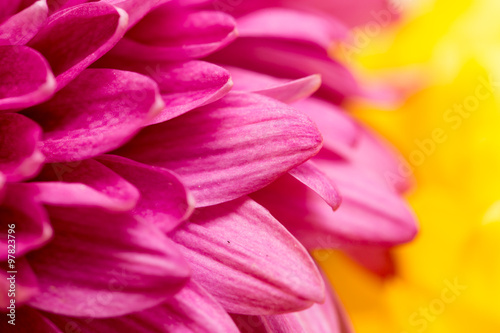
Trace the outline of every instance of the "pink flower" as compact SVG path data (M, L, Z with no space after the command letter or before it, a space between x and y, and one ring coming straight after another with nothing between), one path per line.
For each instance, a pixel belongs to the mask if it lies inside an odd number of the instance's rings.
M331 40L345 36L345 26L320 14L301 13L292 9L265 9L235 18L213 8L209 1L142 1L136 0L82 1L44 0L23 2L1 1L0 36L0 221L15 232L2 238L1 307L4 311L15 300L17 324L35 332L75 330L79 332L150 331L245 332L245 326L256 321L256 329L270 332L309 327L318 331L340 331L349 326L333 293L325 291L324 279L305 248L334 247L362 255L366 247L382 248L410 240L415 232L414 220L399 196L406 183L395 189L384 182L383 173L398 165L384 146L335 106L347 97L363 95L362 89L347 69L329 58L326 49ZM15 297L8 296L10 274L15 274ZM343 205L339 194L335 183L343 194ZM305 99L319 89L316 97ZM11 328L5 320L0 327Z

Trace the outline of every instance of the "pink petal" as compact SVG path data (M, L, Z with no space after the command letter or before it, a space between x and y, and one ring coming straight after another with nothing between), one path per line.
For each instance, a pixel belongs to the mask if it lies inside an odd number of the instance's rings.
M234 321L237 325L241 332L266 333L272 333L276 332L285 333L307 333L311 332L326 333L352 333L351 325L339 303L335 294L330 290L326 294L326 301L322 304L315 304L306 310L290 313L266 316L254 316L232 315Z
M67 329L63 330L59 330L48 318L43 315L38 311L29 307L24 307L20 308L16 308L15 319L16 327L19 329L15 332L32 333L30 332L45 333L65 333L69 332ZM12 329L12 325L8 323L9 317L7 319L0 321L0 331L4 332L8 332Z
M49 11L49 15L53 15L55 12L67 9L68 8L79 5L85 3L93 1L94 0L46 0L48 5Z
M234 67L229 67L232 79L236 82L233 90L242 91L248 91L253 92L276 99L285 103L289 104L308 97L314 93L321 85L321 75L312 75L299 79L290 81L276 78L267 75L246 70Z
M65 86L94 61L112 48L124 34L127 26L128 16L124 11L102 2L93 2L71 7L60 11L50 17L47 23L39 32L29 45L40 52L49 62L56 77L58 90Z
M318 194L329 205L334 209L336 209L340 206L342 199L333 181L326 175L311 161L308 161L290 170L289 173L299 181Z
M108 213L102 210L89 208L81 209L75 208L47 207L55 233L54 239L47 246L27 256L39 280L41 294L32 299L29 304L39 309L68 316L84 316L95 318L118 316L142 310L160 304L183 286L189 276L189 269L170 241L159 230L147 223L139 223L129 215Z
M331 58L324 49L309 43L299 43L276 38L238 38L237 40L208 58L208 61L240 67L278 77L295 79L314 74L321 74L323 84L319 91L322 96L338 105L348 96L359 96L362 92L358 83L352 74L345 66Z
M165 109L157 116L153 119L152 123L154 124L165 121L198 107L209 104L218 100L227 94L232 86L232 81L228 72L222 68L206 62L198 61L191 61L180 64L165 65L156 67L162 75L157 77L153 75L152 78L158 83L163 100L166 105Z
M241 332L264 333L272 333L276 332L283 333L308 333L296 317L294 312L292 314L261 316L232 315L234 321L237 325L240 331ZM324 331L331 333L337 333L334 331ZM312 333L316 331L308 331Z
M210 11L187 11L173 10L167 6L163 6L148 14L144 19L128 32L125 38L112 50L112 54L145 61L149 60L158 61L166 60L173 61L183 60L203 57L225 46L236 38L236 23L232 17L222 12Z
M170 2L172 0L150 0L146 1L142 0L104 0L104 1L117 7L121 8L125 10L129 16L128 28L129 29L142 19L147 14L154 9L162 4Z
M116 151L117 154L148 164L167 168L177 173L193 194L198 207L224 202L252 192L268 184L290 169L304 162L319 150L321 143L321 137L316 128L303 114L281 103L259 95L243 93L230 93L222 100L192 111L170 121L145 128L128 144Z
M396 274L396 261L392 251L387 248L368 246L363 247L355 247L343 249L348 255L370 271L384 278L390 278Z
M7 187L6 195L3 201L0 205L0 219L4 235L0 241L0 261L7 261L8 257L8 249L14 249L15 253L14 257L20 257L28 252L41 247L49 241L53 233L46 211L38 201L36 197L36 192L27 187L12 184ZM9 225L14 225L13 233L8 234L7 230Z
M413 171L409 165L395 148L390 145L387 141L371 132L367 129L361 128L361 130L355 150L349 151L346 155L347 158L361 167L368 168L376 172L380 177L384 179L388 186L401 193L408 191L413 185L415 181L413 177Z
M41 54L31 48L23 46L0 46L0 110L19 109L31 106L42 102L48 99L53 94L56 85L54 77L47 62Z
M391 246L409 241L415 236L417 229L415 218L405 201L391 190L381 181L372 174L353 165L342 163L325 162L316 160L319 167L324 173L334 180L342 196L342 204L336 212L332 212L331 208L318 196L284 177L252 196L263 205L309 249L343 247L347 245L362 245ZM292 213L288 207L295 207ZM275 200L276 196L282 200Z
M9 18L5 21L0 23L0 45L21 45L27 43L39 30L47 19L48 11L46 0L40 0L38 1L34 1L31 5Z
M139 190L141 196L137 205L132 212L136 218L140 218L142 221L154 224L160 229L165 232L171 231L181 222L186 220L191 214L194 208L194 200L175 174L165 169L142 164L122 157L111 155L102 155L98 159L101 163L129 181Z
M92 157L119 147L133 136L147 122L164 107L156 85L153 81L146 77L136 73L107 69L87 69L48 102L26 111L24 113L39 123L44 131L42 150L47 157L48 162L74 161Z
M301 0L284 0L285 5L302 10L310 10L321 11L335 17L340 19L345 22L350 26L369 24L376 24L384 27L390 24L394 20L398 18L401 10L401 2L396 2L385 0L338 0L334 1L314 0L305 2Z
M22 0L12 0L8 1L1 1L0 4L0 22L2 22L8 18L9 17L16 14L18 12L19 8L21 5Z
M40 175L35 182L25 185L35 188L38 193L38 200L46 204L61 206L90 206L99 207L114 211L125 211L133 209L138 202L140 195L138 189L114 172L97 161L91 160L85 160L67 164L48 164L42 171Z
M9 266L8 262L4 262L0 263L0 292L2 293L2 297L0 297L0 307L2 308L2 312L6 312L6 307L10 305L10 299L15 299L16 312L18 307L26 303L39 292L39 288L36 275L31 268L27 260L23 257L14 256L15 257L15 263ZM11 288L11 281L6 278L12 278L12 275L15 275L15 297L8 297L9 291Z
M101 67L117 68L141 73L149 76L158 84L162 98L165 103L165 108L151 122L152 124L163 122L185 113L197 107L211 103L221 98L228 93L232 86L232 81L230 75L225 69L207 62L201 61L190 61L177 63L159 62L132 61L110 56L102 59L96 64Z
M269 8L257 11L238 19L238 29L240 37L266 38L287 39L293 41L301 41L315 44L325 49L329 48L334 40L343 39L347 36L348 30L344 25L334 19L299 11L282 8Z
M235 333L239 332L230 317L220 305L202 288L193 282L189 282L181 291L161 305L131 315L106 319L83 319L64 317L50 314L46 315L62 329L70 327L77 327L79 333L112 332L130 332L139 333L162 332L190 332L197 333L214 332Z
M3 199L4 194L5 190L5 185L6 181L5 176L1 171L0 174L0 204Z
M306 332L320 332L343 333L354 333L349 319L337 296L331 287L327 286L327 290L325 302L322 304L315 304L311 307L303 311L288 315L281 315L284 316L295 316L306 330Z
M228 312L246 314L272 314L303 309L323 299L324 285L315 265L307 252L266 210L248 198L242 198L231 202L196 210L189 222L171 234L172 239L181 246L181 251L193 268L193 280L202 286L221 303Z
M2 153L0 156L0 170L9 182L13 182L23 180L34 176L39 170L45 159L39 148L41 136L41 129L35 122L19 114L10 113L0 114L0 141L2 144Z
M309 98L293 104L293 106L307 114L315 123L318 127L324 138L324 149L334 152L342 156L352 154L353 147L356 145L362 134L362 130L358 124L341 109L333 104L327 102L323 100L315 98Z

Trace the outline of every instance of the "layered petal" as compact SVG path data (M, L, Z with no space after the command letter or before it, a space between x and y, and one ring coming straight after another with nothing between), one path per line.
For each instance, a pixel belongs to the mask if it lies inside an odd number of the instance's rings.
M323 281L315 265L307 252L264 208L248 198L242 198L234 201L215 206L197 209L187 224L171 234L172 239L179 245L182 252L193 268L193 280L201 285L217 299L228 312L246 314L272 314L300 310L308 307L314 302L322 301L324 290Z
M315 122L323 136L324 140L323 150L328 150L337 154L343 157L349 154L353 154L353 151L357 144L362 134L362 130L358 124L346 114L346 112L334 105L318 98L309 98L293 104L294 107L302 111ZM331 159L331 154L326 158Z
M41 129L35 122L19 114L11 113L6 114L0 114L0 142L2 151L0 155L0 171L6 177L7 181L19 181L33 176L38 172L45 159L39 148L41 136Z
M93 0L46 0L49 10L49 14L51 15L58 11L62 10L85 3L92 1Z
M69 327L78 328L80 333L109 332L135 332L139 333L162 332L191 332L195 333L216 332L235 333L239 332L235 325L227 313L205 290L191 281L185 288L161 305L131 315L107 319L99 319L73 318L46 314L59 328L64 329Z
M233 320L237 325L241 332L270 333L276 332L285 333L321 333L325 332L334 333L353 333L351 325L342 308L335 294L328 288L329 292L327 292L325 301L321 304L313 304L310 308L301 311L283 314L263 316L254 316L232 315Z
M16 308L27 303L33 296L39 294L39 288L36 275L31 268L27 260L23 257L16 257L12 262L8 262L8 261L0 263L0 292L2 293L2 297L0 297L0 305L2 308L2 312L11 311L6 309L10 304L10 300L14 299ZM3 312L2 315L6 316ZM12 278L14 274L14 280ZM13 291L15 295L12 295Z
M117 7L121 8L125 10L129 16L128 29L132 27L151 11L162 4L170 2L172 0L150 0L146 1L142 0L104 0L104 1Z
M348 151L344 155L359 166L371 169L384 179L387 185L400 193L403 193L409 190L415 182L411 168L407 161L390 144L367 129L360 128L360 134L358 138L355 150Z
M87 69L65 88L57 93L50 101L31 109L24 111L24 114L37 121L42 127L44 131L42 146L42 151L47 157L48 162L75 161L95 156L118 147L130 138L146 123L164 107L156 85L151 79L136 73L107 69Z
M26 185L37 191L37 199L45 204L61 206L95 206L114 211L127 211L133 209L139 200L140 196L139 190L133 185L107 167L94 160L85 160L72 163L64 164L49 164L44 167L40 175L33 182Z
M132 183L140 192L140 199L137 205L132 212L135 216L145 222L151 223L155 225L164 232L168 232L172 230L181 222L187 219L194 209L194 200L177 176L171 172L165 169L142 164L119 156L109 155L103 155L98 160L103 164Z
M340 0L332 1L314 0L306 2L299 0L285 0L282 2L287 6L301 10L310 10L319 11L328 14L341 20L350 26L354 26L366 24L378 24L383 27L387 26L394 20L398 18L404 2L391 1L385 0Z
M0 46L0 110L19 109L31 106L47 100L53 94L56 84L55 80L49 65L43 56L35 50L25 46Z
M7 185L6 195L0 206L0 221L2 221L1 229L4 236L0 241L1 252L0 257L0 261L6 261L12 253L14 258L23 256L28 252L38 248L47 243L53 235L53 231L50 225L49 219L45 210L36 198L36 192L27 187L20 186L16 184ZM7 232L10 228L13 232ZM9 253L8 250L15 250ZM9 226L14 226L12 229Z
M148 223L140 223L127 214L112 214L96 208L77 208L47 207L55 233L54 239L47 246L27 256L39 281L41 292L29 302L31 306L54 313L71 316L98 318L123 315L145 309L160 304L183 286L189 276L189 269L168 238Z
M228 71L220 67L207 62L195 60L191 61L171 63L167 62L139 61L120 59L122 58L110 57L105 57L97 62L97 66L102 67L117 68L141 73L149 76L158 84L162 98L165 103L165 107L152 121L152 123L158 123L169 120L195 108L201 106L211 103L221 98L228 93L231 88L233 83Z
M336 209L340 206L342 199L336 187L331 179L326 175L311 161L308 161L303 164L296 167L290 170L289 174L315 192L330 206L334 209Z
M293 42L287 40L268 38L258 38L249 37L245 38L239 38L222 50L207 58L215 62L244 68L283 78L295 79L314 74L321 74L323 84L319 91L322 96L338 105L348 96L357 96L363 93L353 75L344 65L330 58L325 50L313 44Z
M127 26L128 18L126 12L103 2L92 2L70 7L53 14L34 39L30 41L29 46L39 51L48 61L56 77L58 91L62 88L93 62L113 47L123 35Z
M204 57L223 47L236 38L236 22L232 17L222 12L212 11L183 11L178 9L174 10L168 6L163 6L150 13L133 28L127 34L123 40L112 50L112 54L127 58L132 58L142 60L162 61L167 60L174 61Z
M4 175L0 171L0 203L3 199L3 198L5 191L5 186L6 180Z
M45 316L38 311L29 307L25 307L16 309L16 314L17 318L22 318L22 323L17 321L18 332L27 332L48 333L60 333L67 332L67 327L65 330L61 330ZM3 332L7 332L13 328L12 324L8 323L9 318L0 322L0 330Z
M317 45L327 50L331 45L333 40L344 39L347 35L348 31L345 26L335 19L284 8L267 8L249 14L238 19L238 32L241 37L266 38L272 38L306 42Z
M170 121L145 128L130 143L119 149L115 153L143 163L167 168L177 173L192 192L199 207L215 204L230 200L252 192L268 184L290 169L300 164L318 152L321 145L321 137L315 126L305 115L283 104L263 96L244 93L231 93L221 100L193 111Z
M32 3L31 4L19 12L0 23L0 45L22 45L26 43L35 36L35 35L43 25L47 18L48 10L46 0L39 0L37 1L27 1ZM14 3L17 1L7 1Z
M283 177L263 190L251 196L263 205L309 249L345 247L355 244L363 245L391 246L409 241L415 236L417 229L415 218L405 201L372 173L345 162L324 162L316 159L317 166L327 175L334 180L342 196L342 203L338 210L334 212L318 195L290 177ZM288 207L295 207L292 213Z
M374 273L384 278L390 278L396 274L396 262L394 252L387 248L365 246L361 247L355 247L343 249L343 251L360 264Z
M232 79L235 83L233 90L254 92L266 96L273 98L285 103L289 104L308 97L314 93L321 85L321 75L312 75L296 80L286 80L277 78L263 74L235 67L229 67Z

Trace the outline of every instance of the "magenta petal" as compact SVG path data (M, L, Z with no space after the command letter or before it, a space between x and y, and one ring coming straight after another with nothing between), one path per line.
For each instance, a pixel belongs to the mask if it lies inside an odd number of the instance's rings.
M63 87L93 62L113 47L124 34L128 20L128 15L122 10L102 2L93 2L71 7L60 11L50 17L47 23L39 32L29 45L44 55L49 62L56 77L58 90Z
M5 191L6 178L5 177L1 171L0 174L0 204L3 199Z
M53 233L46 211L37 199L36 192L26 186L20 186L17 184L12 184L7 187L6 195L3 201L0 205L0 221L2 221L1 231L4 236L0 241L0 261L6 261L8 258L8 248L16 249L14 257L19 257L46 244L52 236ZM8 225L14 225L14 233L8 236Z
M338 0L334 1L312 0L305 2L302 0L285 0L285 5L302 10L310 10L314 7L314 10L323 12L340 19L351 26L370 24L373 22L385 26L398 17L401 10L400 6L404 4L400 2L393 2L385 0Z
M7 319L0 322L0 332L16 332L29 333L33 332L40 333L65 333L70 332L66 329L60 330L56 325L38 311L32 308L28 307L24 307L20 308L16 308L15 320L17 330L12 330L12 325L8 323L9 317Z
M360 264L372 272L384 278L390 278L396 274L396 260L393 251L389 248L367 246L363 247L349 247L342 250Z
M193 268L193 279L202 286L221 303L228 312L247 314L270 314L300 310L308 307L314 302L322 301L324 290L323 280L308 253L292 235L262 207L253 201L245 197L234 201L196 210L189 222L171 234L172 239L181 246L182 253Z
M29 6L0 24L0 45L21 45L27 43L38 31L42 26L47 18L48 10L46 0L40 0L34 2Z
M184 285L190 273L189 268L176 250L175 245L156 228L147 223L140 223L127 214L111 214L99 209L86 208L82 209L75 208L47 207L55 233L54 239L42 249L27 255L39 281L41 294L30 301L30 305L42 310L69 316L83 316L99 318L123 315L142 310L160 304Z
M326 175L311 161L308 161L292 169L288 172L296 179L318 194L329 205L334 209L336 209L340 206L342 199L333 181Z
M133 184L140 192L141 196L137 205L131 213L142 221L154 224L160 229L165 232L171 231L181 222L187 219L194 209L194 200L176 175L165 169L142 164L119 156L107 155L102 155L98 160L103 164Z
M151 122L152 124L163 122L185 113L197 107L211 103L221 98L228 93L232 86L232 81L230 75L227 70L207 62L194 60L180 63L158 62L131 61L113 57L105 57L96 64L101 67L117 68L141 73L149 76L158 84L162 98L165 103L165 107Z
M334 213L321 197L288 175L282 177L262 190L251 195L254 199L265 207L293 234L309 249L328 248L335 248L356 245L389 246L407 242L415 236L417 229L415 218L405 201L384 183L374 174L350 164L326 162L316 159L316 163L319 167L329 178L333 179L342 196L342 204ZM289 207L294 207L293 211Z
M314 93L321 85L321 75L311 75L306 77L288 82L282 85L263 90L256 91L256 93L276 99L285 103L289 104L308 97Z
M245 93L231 93L221 100L166 122L145 128L128 144L114 153L145 163L167 168L177 173L193 194L198 207L215 204L234 199L263 187L271 182L290 169L302 163L315 154L320 148L322 139L314 124L304 115L298 111L283 104L263 96Z
M392 246L410 241L416 235L417 229L415 217L403 199L379 179L372 174L349 164L339 163L320 163L320 168L330 177L334 180L342 195L343 201L339 209L333 214L327 213L324 207L317 205L315 210L317 217L311 223L318 231L309 230L313 233L304 233L304 241L309 248L328 247L339 245L335 239L330 245L328 239L325 244L319 244L317 233L334 235L352 244L360 244L382 246Z
M126 332L143 333L160 332L199 333L212 332L239 333L234 323L222 307L202 288L191 281L181 291L161 305L133 314L116 318L102 319L71 318L48 314L47 315L60 329L71 327L78 327L80 333L111 332Z
M362 130L359 125L355 123L353 119L348 116L345 111L334 105L325 101L315 98L309 98L293 104L294 107L302 111L310 117L317 125L324 138L324 148L334 152L341 156L352 154L353 147L356 145L362 134Z
M352 333L351 325L339 303L335 294L327 287L326 299L323 304L314 304L309 308L301 311L283 314L264 316L254 316L232 315L233 320L237 325L241 332L266 333L272 333L276 332L285 333L327 333Z
M136 26L129 31L125 37L112 51L113 55L141 60L166 61L164 60L176 61L203 57L223 47L236 38L236 23L232 17L222 12L212 11L185 11L173 10L166 5L155 10L142 19Z
M152 123L158 123L168 120L200 106L208 104L218 100L228 93L232 86L232 82L229 73L222 68L207 62L199 61L191 61L180 64L164 65L157 65L155 72L150 73L153 79L158 83L163 100L166 105L164 110L152 120Z
M21 5L22 0L11 0L7 1L1 1L0 4L0 22L2 22L8 18L9 17L16 14L18 12L19 8Z
M56 85L54 77L47 62L41 54L31 48L23 46L0 46L0 110L17 109L28 107L37 104L46 100L53 94Z
M170 2L172 0L150 0L146 1L142 0L103 0L106 2L117 7L121 8L125 10L129 16L128 28L130 29L133 26L139 21L148 13L156 7L160 6L162 4Z
M33 187L38 192L37 199L46 204L60 206L90 206L99 207L114 211L125 211L130 210L137 204L140 195L138 189L114 172L97 161L91 160L85 160L67 164L49 164L45 166L36 181L27 185Z
M321 74L323 84L319 91L325 98L338 104L348 96L359 96L362 92L358 83L348 69L342 64L330 58L326 51L317 46L306 43L299 43L286 40L267 38L238 38L237 40L209 58L209 60L217 63L240 67L284 78L295 79L314 74Z
M328 18L324 16L311 14L294 10L282 8L268 8L262 10L256 11L238 19L238 32L241 37L266 38L287 39L291 41L300 41L315 44L325 49L329 49L334 39L342 39L347 36L348 30L344 25L332 18Z
M277 332L282 333L299 333L318 332L339 333L335 331L310 331L305 327L304 327L294 313L290 313L290 314L262 316L232 315L234 321L237 325L240 331L241 332L264 333L273 333Z
M0 291L4 296L0 297L0 306L3 311L9 304L11 299L8 295L10 287L10 281L6 279L12 276L10 274L15 274L15 300L16 310L20 306L26 303L35 295L39 294L39 288L36 276L25 257L16 257L14 266L14 270L16 273L8 273L13 271L7 262L0 263ZM3 312L3 316L6 316Z
M267 75L234 67L228 67L232 78L235 83L233 90L242 91L248 91L253 92L276 99L285 103L292 103L310 96L321 86L321 75L312 75L299 79L290 81L288 80L275 78Z
M119 147L132 136L147 122L164 107L156 85L152 80L142 75L135 73L109 69L87 69L66 87L60 91L49 101L24 112L28 116L38 122L44 130L42 149L49 162L73 161L92 157Z
M370 132L366 129L360 128L360 133L356 149L347 151L346 157L358 165L373 170L391 187L400 193L403 193L410 189L414 182L413 173L409 165L395 148L381 138Z
M38 172L45 159L39 148L41 136L41 129L35 122L19 114L11 113L0 114L0 141L2 144L2 152L0 156L0 170L9 182L24 180L31 177Z

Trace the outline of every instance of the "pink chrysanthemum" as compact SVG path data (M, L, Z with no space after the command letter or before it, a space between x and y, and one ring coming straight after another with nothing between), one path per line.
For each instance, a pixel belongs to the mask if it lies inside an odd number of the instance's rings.
M345 23L360 23L365 14L336 18L348 5L324 6L324 2L276 1L270 6L257 0L252 6L229 1L223 9L220 2L198 0L0 1L0 219L3 232L0 307L8 314L0 323L2 330L33 332L347 332L351 329L337 300L307 250L338 247L383 274L390 270L390 259L385 258L385 248L410 240L416 232L415 222L400 195L408 184L389 185L383 176L399 166L390 149L345 114L338 105L346 98L366 94L347 69L328 57L327 49L332 41L346 37ZM15 297L9 293L12 273L15 277ZM381 1L355 1L376 6L383 6Z

